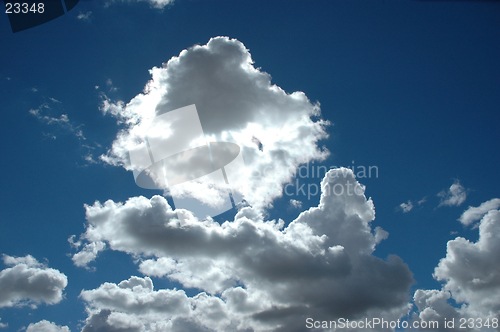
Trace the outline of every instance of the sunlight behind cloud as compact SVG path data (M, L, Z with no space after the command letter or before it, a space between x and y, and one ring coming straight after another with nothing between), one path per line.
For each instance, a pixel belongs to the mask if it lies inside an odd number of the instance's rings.
M149 132L154 117L195 104L206 139L217 142L231 142L239 145L246 168L239 170L234 186L249 204L256 208L264 208L276 198L282 195L283 185L291 179L294 169L302 163L314 160L322 160L328 156L328 150L318 147L318 142L328 136L325 129L329 122L320 119L320 105L311 103L303 92L287 93L277 86L272 84L270 75L254 66L250 53L240 41L226 37L211 38L206 45L196 45L181 52L178 57L173 57L160 68L155 67L150 70L152 77L143 92L127 103L120 101L113 102L104 96L102 111L110 114L126 125L118 134L110 150L101 159L113 165L120 165L129 170L133 170L129 158L129 151L138 151L144 143L144 138ZM180 197L193 194L181 187L174 187L168 194ZM170 131L152 133L156 137L169 135ZM211 197L198 195L203 203ZM312 115L319 119L312 121Z

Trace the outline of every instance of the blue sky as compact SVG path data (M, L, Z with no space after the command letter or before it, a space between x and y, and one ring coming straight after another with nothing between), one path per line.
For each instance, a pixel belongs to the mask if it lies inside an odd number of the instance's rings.
M0 323L4 330L97 331L100 317L105 331L306 331L306 316L318 320L381 318L423 322L434 312L441 318L499 318L499 267L499 219L496 202L483 203L499 197L500 167L498 130L500 97L500 4L496 2L414 1L198 1L176 0L162 7L152 1L81 1L71 12L40 26L13 34L6 15L0 15L1 63L0 77L2 154L0 245L4 265L0 267ZM115 220L93 202L123 202L141 195L148 201L163 191L138 188L130 171L99 158L106 154L119 164L125 151L111 149L119 131L128 127L117 123L127 111L141 117L142 108L126 105L143 92L152 75L148 70L161 65L155 87L160 91L176 91L161 97L164 103L181 107L195 102L203 121L203 101L215 98L225 83L235 88L234 96L248 96L250 114L259 107L254 119L234 110L214 117L229 126L235 142L246 148L246 165L253 171L266 165L282 150L290 154L282 162L288 167L299 167L298 159L310 160L308 166L378 167L378 176L356 179L366 187L362 203L333 197L319 216L305 211L319 206L320 195L279 195L287 183L319 186L324 177L290 178L276 173L264 184L243 181L248 207L242 212L247 223L265 230L264 221L284 219L284 227L307 224L318 239L301 228L272 234L278 237L297 233L313 242L326 235L323 245L343 245L336 274L343 275L343 254L363 276L364 259L379 265L382 285L394 283L394 292L373 293L374 300L367 304L337 279L321 279L337 300L321 301L290 291L292 285L311 285L292 271L290 280L278 281L264 272L219 259L211 263L237 284L211 283L194 267L204 268L200 257L184 252L168 254L172 248L149 247L132 233L112 234L96 226L100 217L118 230L132 209L145 209L142 201L109 208L117 213ZM219 323L205 317L209 309L184 314L165 312L159 319L146 304L143 309L118 306L110 291L107 302L102 299L104 287L126 289L126 279L152 293L147 280L152 280L155 292L165 289L185 290L188 303L205 290L211 301L222 301ZM244 78L212 67L204 50L209 50L222 69L250 54L261 80L270 75L272 84L286 91L268 102L269 84L260 89L237 84L255 79L248 67ZM258 125L255 136L264 144L260 155L256 146L237 141L237 129L253 121ZM367 236L367 241L375 241L377 226L388 232L388 237L376 243L374 251L357 257L356 249L369 250L348 236ZM246 313L230 307L230 294L237 289L256 301ZM79 267L74 255L101 241L107 248ZM176 267L182 276L156 272L167 257L186 264ZM483 206L481 214L469 223L457 221L469 207ZM351 213L362 221L359 228L353 229L338 221ZM21 270L42 278L29 289L22 282ZM232 209L214 220L234 222L236 211ZM199 82L201 93L190 85L170 87L167 83ZM365 295L381 285L367 277ZM363 213L371 214L370 197L377 217L367 222ZM67 241L73 235L82 241L78 249ZM94 226L100 239L83 236ZM278 249L288 253L300 250L289 244ZM333 225L326 232L318 222L322 218ZM398 255L403 262L387 263L388 255ZM94 206L96 215L86 215L84 204ZM275 307L290 309L295 315L272 311ZM177 67L170 59L178 56L187 49ZM295 91L302 91L307 99L289 97ZM218 83L210 84L211 75L223 75ZM356 278L347 274L344 281L352 286ZM321 115L309 114L319 102ZM235 104L227 97L221 107L230 107ZM171 196L157 206L173 205ZM320 119L331 122L318 129ZM269 291L272 284L284 294ZM404 213L402 202L413 207ZM466 267L471 258L479 265ZM151 222L135 215L137 222ZM192 70L195 79L183 73ZM156 269L146 269L146 260ZM122 296L139 296L131 291ZM265 314L275 319L259 319ZM291 199L301 202L292 207ZM362 233L367 226L371 235Z

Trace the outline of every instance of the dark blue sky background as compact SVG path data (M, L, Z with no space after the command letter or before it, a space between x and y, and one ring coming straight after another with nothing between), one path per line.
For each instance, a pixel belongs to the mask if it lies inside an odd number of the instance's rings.
M67 240L70 235L83 233L85 218L83 204L109 200L122 201L141 194L150 197L153 193L135 186L131 174L120 168L87 163L83 158L92 146L94 155L104 153L117 134L116 120L99 112L100 90L112 98L127 101L139 94L150 77L148 69L166 62L182 50L195 44L204 44L212 37L221 35L240 40L250 51L256 66L272 75L272 81L287 92L302 91L314 102L320 101L323 118L331 121L330 137L322 143L331 151L331 157L322 164L327 166L376 165L379 171L378 178L358 179L367 186L366 194L373 199L377 214L373 226L380 226L390 233L389 238L378 245L375 254L383 259L389 254L397 254L410 266L419 288L440 288L432 276L435 265L446 253L446 242L458 235L475 240L478 232L465 228L456 220L468 205L474 206L499 195L500 174L499 139L500 111L500 2L400 1L199 1L177 0L162 11L152 8L146 3L114 3L106 8L101 1L82 1L69 13L44 25L15 34L11 32L6 15L0 15L0 79L2 163L0 252L13 256L31 254L40 260L47 258L50 266L66 274L70 280L63 305L41 306L36 310L9 308L0 309L0 316L12 331L44 318L69 326L75 332L78 321L85 318L84 307L77 297L81 290L95 288L106 281L116 283L138 273L129 255L109 251L102 254L94 273L75 267L67 254L72 252ZM84 124L80 128L87 139L83 141L64 128L43 124L28 112L45 102L52 105L49 115L56 117L66 113L74 126ZM439 207L437 193L448 188L457 179L468 191L467 201L459 207ZM291 221L303 209L317 204L319 196L310 201L298 196L305 206L300 211L287 208L289 196L276 201L269 217ZM427 202L404 214L396 208L407 200L417 201L427 196ZM77 14L92 11L90 21L76 19ZM109 78L118 90L110 92L106 82ZM168 282L158 279L154 286L167 286ZM51 139L43 133L52 133L57 139Z

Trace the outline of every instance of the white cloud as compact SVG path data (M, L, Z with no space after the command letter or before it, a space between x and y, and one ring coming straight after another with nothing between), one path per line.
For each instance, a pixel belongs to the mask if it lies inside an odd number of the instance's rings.
M248 207L241 210L232 221L227 221L221 225L209 219L200 221L192 217L188 211L176 211L187 216L180 221L163 197L134 197L123 203L108 202L86 206L87 230L80 238L88 243L105 243L111 249L128 253L140 260L139 270L145 275L163 277L179 282L185 288L194 288L201 291L197 296L189 297L181 290L154 290L152 281L148 278L133 277L118 284L106 283L96 289L82 291L81 296L87 303L89 316L84 332L97 331L99 326L108 331L118 330L135 331L205 331L209 329L220 331L302 331L307 317L323 319L374 317L399 318L407 314L409 309L408 290L413 281L411 270L397 257L390 257L387 262L372 255L376 245L389 234L378 227L373 230L370 225L375 216L373 203L363 195L364 189L355 179L351 169L330 170L322 183L322 194L319 206L309 209L285 227L282 220L266 221L258 210ZM348 182L359 195L345 191L340 195L332 194L333 186L347 186Z
M82 20L90 20L90 18L92 13L93 12L89 11L85 13L82 12L81 11L77 17L77 19Z
M414 207L412 202L410 201L412 200L408 200L408 203L401 203L399 207L404 212L402 213L406 213L412 210L413 208Z
M291 207L300 209L302 206L302 202L298 200L292 199L291 198L290 203L289 201Z
M455 239L448 242L446 257L441 260L435 271L435 275L437 279L446 283L444 288L452 292L454 299L458 302L469 303L470 308L484 308L484 310L476 310L480 312L493 312L500 313L500 302L497 301L500 297L500 211L496 210L490 210L482 219L479 226L479 238L477 242L473 243L461 237Z
M0 307L22 306L30 304L33 306L40 303L55 304L61 301L63 297L62 292L67 285L67 277L57 270L46 267L44 264L39 263L36 259L29 255L22 257L12 257L7 255L3 255L4 264L13 266L0 271Z
M95 260L99 252L105 249L105 243L100 241L95 241L97 242L93 242L85 244L83 249L79 252L73 255L72 259L75 265L81 267L87 267L88 263Z
M481 204L481 215L488 207L492 208L482 218L479 225L479 239L475 242L471 242L462 237L458 237L448 242L446 257L441 259L435 270L434 277L444 283L442 290L418 290L415 294L415 301L419 309L420 319L426 319L433 317L442 321L444 317L450 319L454 317L480 319L484 321L489 318L500 318L500 268L500 211L496 210L497 206L493 200ZM476 209L463 220L474 220L480 213ZM457 303L463 305L457 309L450 305L448 299L452 299ZM474 331L482 330L487 331L491 329L475 329ZM442 331L451 330L442 328Z
M485 214L491 210L497 210L500 206L500 198L496 198L488 201L484 202L478 207L474 207L470 206L466 211L465 210L459 219L458 219L463 225L467 226L478 220L480 220Z
M118 90L119 89L115 86L113 84L112 80L108 78L106 82L106 84L108 87L110 92L114 92Z
M170 5L174 3L174 0L121 0L121 2L130 2L128 3L135 2L148 2L151 6L155 8L162 9L166 7L166 6L170 4ZM119 0L111 0L105 5L108 6L111 2L115 2Z
M50 322L46 320L43 320L39 322L34 324L30 324L26 330L26 332L70 332L70 329L66 326L59 326L54 323Z
M461 322L460 321L461 316L457 309L450 305L449 300L451 296L450 292L439 290L426 290L418 289L414 295L414 302L418 309L418 313L415 313L412 318L412 322L418 322L424 326L421 322L437 322L437 326L434 325L435 328L425 328L425 330L436 331L463 331L464 329L459 328ZM445 327L445 318L447 322L455 320L455 324L454 328L449 327ZM465 329L466 331L470 331L470 329Z
M85 124L79 124L71 120L67 113L63 113L64 109L61 101L50 97L42 97L44 102L42 102L38 108L29 109L29 113L39 121L47 126L47 128L50 128L51 132L42 132L42 135L47 138L53 140L57 139L61 133L74 135L78 140L79 144L83 151L82 157L85 161L87 165L90 164L98 163L98 161L94 159L93 153L90 151L101 147L97 142L85 144L84 143L88 141L82 130Z
M150 70L152 78L143 91L127 103L120 101L113 102L105 96L101 108L103 112L113 115L126 126L118 134L109 152L100 158L108 163L132 170L128 157L129 151L135 151L139 149L155 116L195 103L207 141L236 143L241 147L243 158L247 167L238 174L238 181L235 185L248 203L255 208L263 208L282 195L283 185L290 180L296 167L311 160L320 160L326 158L328 151L317 146L318 141L327 137L325 129L329 122L321 120L312 120L312 116L320 116L319 104L312 104L303 92L288 94L276 85L272 85L270 75L254 66L249 52L241 42L225 37L216 37L203 46L197 45L181 52L178 57L173 57L160 68L155 67ZM216 195L207 195L206 191L181 189L178 185L170 188L170 194L176 197L182 197L196 192L205 194L197 198L206 203L210 203ZM174 127L161 135L177 137L179 129Z
M0 328L7 328L8 326L8 324L5 324L0 322ZM1 317L0 320L1 322Z
M69 122L68 116L66 114L62 114L59 118L51 117L45 115L41 115L41 109L45 108L45 110L49 108L47 104L43 104L37 109L30 109L29 113L31 114L41 121L45 122L48 124L60 124L58 125L68 124Z
M397 212L399 210L403 212L404 213L410 212L415 206L413 201L409 200L408 201L407 203L402 203L396 208ZM426 202L428 198L424 197L415 203L419 206Z
M42 114L51 108L48 103L44 103L36 109L30 109L29 113L35 117L41 122L50 125L55 125L64 130L72 133L77 137L83 140L87 140L86 139L81 129L79 129L82 125L75 126L69 119L68 114L62 114L58 117L54 117L44 114ZM61 102L53 98L49 99L54 103L61 103ZM54 138L56 137L52 135Z
M159 8L163 8L168 5L171 4L173 4L174 0L139 0L142 1L147 1L151 4L155 6L153 7Z
M14 257L6 255L2 255L4 256L2 258L5 265L13 266L20 265L25 265L28 267L41 267L45 266L43 264L38 262L33 256L29 255L28 255L24 257Z
M42 133L44 137L55 140L56 139L58 138L54 135L49 133Z
M442 190L438 195L438 197L441 197L441 201L439 206L447 205L445 206L458 206L462 204L466 199L467 194L464 187L460 184L458 180L452 185L451 185L448 191Z

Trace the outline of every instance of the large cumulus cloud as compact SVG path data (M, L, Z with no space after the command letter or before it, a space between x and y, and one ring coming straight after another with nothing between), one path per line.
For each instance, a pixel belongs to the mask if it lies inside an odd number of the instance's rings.
M320 105L312 103L303 92L287 93L279 87L272 84L270 74L254 67L250 52L240 41L221 36L211 39L206 45L197 45L182 51L179 56L173 57L160 68L156 67L150 70L152 78L141 93L128 102L109 100L105 95L101 110L118 118L124 127L118 134L107 154L100 157L106 162L134 170L128 158L130 151L139 151L147 132L151 134L150 130L154 117L192 104L196 105L206 140L213 142L231 142L240 145L246 168L238 170L239 175L234 186L254 208L266 207L273 199L282 195L282 185L290 180L297 166L310 160L324 159L329 153L326 149L317 147L319 140L327 137L325 129L329 122L320 119ZM183 136L175 131L177 126L156 134L165 138ZM169 194L180 197L192 193L173 185ZM215 195L203 195L197 199L209 202Z
M83 291L80 296L88 303L89 317L87 322L98 321L112 329L118 327L132 331L159 331L189 324L203 332L205 328L221 331L300 331L304 329L306 318L322 319L380 317L398 319L409 312L408 291L413 279L408 267L395 255L384 261L372 255L377 243L388 236L380 227L373 230L370 224L375 216L373 202L364 196L364 187L357 182L351 169L338 169L329 171L322 182L322 195L319 205L304 212L286 227L282 220L266 220L258 210L248 207L241 210L233 220L220 224L209 219L200 221L185 210L173 211L163 197L135 197L122 204L110 201L86 207L88 226L80 241L87 244L105 243L110 249L129 253L140 259L139 269L146 277L133 277L118 284L106 283L96 289ZM146 276L164 277L180 282L184 287L199 289L199 294L190 298L181 290L154 290L152 280ZM351 193L331 189L349 186L353 189ZM184 218L177 218L177 213L184 214Z
M233 219L220 224L209 218L197 218L191 211L172 208L163 196L133 197L124 202L107 201L86 206L87 229L73 245L81 250L72 257L77 266L87 266L106 248L127 253L136 258L143 277L134 276L119 283L104 283L99 288L82 291L80 296L86 303L88 314L84 331L300 331L304 331L307 318L322 320L382 317L395 320L409 313L409 288L413 281L412 273L397 255L384 260L373 256L376 245L389 234L380 228L372 229L371 224L375 217L373 202L364 196L364 187L356 181L352 170L343 168L329 171L321 183L322 194L319 205L304 212L288 224L281 220L265 220L265 208L282 195L284 185L290 182L298 166L306 162L327 158L328 151L318 145L326 136L328 122L321 119L319 104L311 102L303 92L287 93L272 83L270 75L254 65L249 50L238 40L217 36L204 45L195 45L172 58L160 68L150 69L152 78L141 93L128 102L110 100L103 94L102 111L117 118L122 127L107 154L100 157L107 163L134 170L128 157L148 144L144 139L146 134L165 138L183 136L174 124L150 133L155 117L195 103L206 140L212 142L233 142L240 147L246 168L239 170L236 187L250 206L240 209ZM152 277L170 279L199 294L190 297L181 289L154 289ZM169 194L183 196L186 192L176 192L174 185ZM210 201L214 195L208 194L198 199Z

